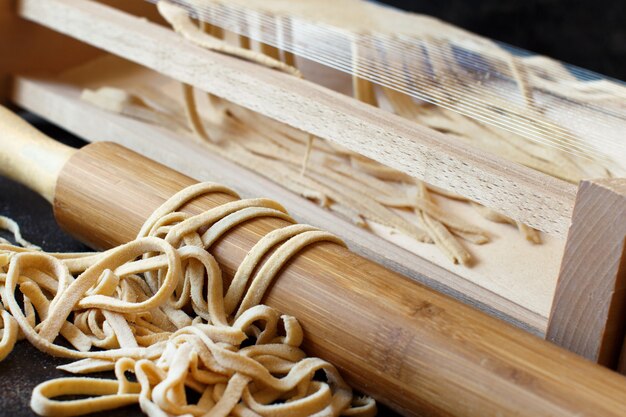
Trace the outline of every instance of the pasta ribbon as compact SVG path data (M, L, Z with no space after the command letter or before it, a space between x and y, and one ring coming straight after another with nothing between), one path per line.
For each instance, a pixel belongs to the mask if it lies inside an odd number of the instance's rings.
M4 244L0 248L0 276L2 332L0 343L0 361L8 356L21 335L42 352L75 360L59 368L77 374L114 370L116 379L68 377L47 381L35 387L31 400L31 409L43 416L77 416L137 404L148 416L184 415L245 416L374 415L377 407L372 399L355 397L334 366L319 358L308 358L301 349L304 333L297 320L261 303L263 296L283 265L305 247L321 241L343 244L337 237L309 226L296 224L279 204L267 199L236 200L196 215L179 211L187 202L207 194L219 192L237 196L233 191L215 184L203 183L182 190L157 209L144 224L135 240L104 252L85 254L56 254ZM250 251L225 289L220 267L209 249L218 238L245 221L257 217L277 217L292 223L265 235ZM81 397L67 400L64 396Z

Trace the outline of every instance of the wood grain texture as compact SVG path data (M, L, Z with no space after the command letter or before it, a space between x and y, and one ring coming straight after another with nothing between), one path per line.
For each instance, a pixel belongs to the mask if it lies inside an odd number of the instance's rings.
M515 302L460 275L425 259L349 222L314 203L291 192L270 180L216 155L192 137L177 134L167 130L92 107L80 100L80 88L57 81L20 77L16 79L12 100L19 105L90 141L113 141L198 180L218 182L232 187L244 197L263 195L278 200L298 221L306 222L327 230L331 230L347 242L350 248L361 255L439 291L535 334L544 337L547 324L547 315L539 314L526 306ZM493 280L521 280L527 283L529 279L556 280L556 274L531 277L509 276L510 270L500 268L500 275L494 271ZM544 296L551 301L553 296L551 292ZM518 236L513 232L513 238L519 240ZM449 260L444 259L449 268ZM467 268L461 272L469 273ZM116 79L116 73L110 75ZM541 296L535 293L534 298Z
M624 240L626 236L626 179L602 179L581 182L576 201L572 222L567 241L547 334L549 340L589 359L610 367L616 367L626 331L626 257L624 251Z
M507 214L518 220L549 233L566 234L575 194L575 186L478 151L434 131L311 83L237 59L208 51L184 41L170 30L88 0L48 0L44 9L37 0L23 0L20 14L26 18L138 63L295 127L338 143L352 150L432 184L445 188Z
M626 378L424 287L359 256L336 244L322 243L307 248L287 264L263 302L299 319L306 333L305 350L335 363L352 384L407 415L436 416L621 416L626 413L626 402L622 399L626 388ZM95 247L108 247L132 239L149 213L172 193L192 183L192 179L116 145L103 142L89 145L70 158L58 181L54 212L62 227ZM264 218L250 221L232 230L211 248L229 277L252 246L265 234L283 224L281 220ZM227 201L233 197L216 194L191 202L185 210L196 213Z

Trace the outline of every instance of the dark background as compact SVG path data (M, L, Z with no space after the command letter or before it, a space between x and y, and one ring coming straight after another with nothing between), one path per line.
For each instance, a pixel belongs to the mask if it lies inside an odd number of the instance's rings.
M481 35L519 47L616 78L626 81L626 0L483 0L479 1L465 0L389 0L380 2L434 16Z
M471 1L467 0L446 1L428 0L411 1L391 0L386 2L407 9L435 16L479 34L611 76L626 80L626 1L500 0ZM31 392L35 385L48 379L65 375L54 369L56 365L65 362L40 353L26 342L19 342L15 350L0 366L0 416L32 416L29 405ZM26 189L4 178L0 178L0 215L10 216L21 224L25 237L48 251L74 251L87 250L84 246L59 230L55 223L50 206L45 200ZM82 146L81 141L32 116L24 115L32 123L49 135L74 146ZM131 408L113 413L101 413L109 416L140 415L138 408ZM389 415L389 411L383 410L382 415ZM9 236L0 232L0 236Z

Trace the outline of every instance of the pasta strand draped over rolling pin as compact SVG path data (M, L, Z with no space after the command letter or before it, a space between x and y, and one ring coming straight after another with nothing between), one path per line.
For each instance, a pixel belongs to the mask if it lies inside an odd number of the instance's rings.
M236 272L230 285L225 290L220 267L208 249L228 230L254 217L275 217L292 221L280 204L267 199L236 200L194 216L177 210L201 195L218 192L237 196L232 190L219 185L204 182L187 188L164 203L144 224L136 240L102 253L53 254L0 242L0 275L2 331L0 359L5 359L22 336L44 353L76 360L59 368L77 374L113 370L117 379L102 379L83 377L59 378L42 383L34 389L31 404L34 411L47 416L73 416L108 410L137 403L148 416L184 415L241 416L334 416L338 415L367 416L376 414L375 402L369 398L356 398L333 365L318 358L308 358L300 348L304 333L297 320L260 303L267 288L285 263L307 245L324 241L343 244L337 237L306 225L292 224L267 234L250 251ZM81 399L61 400L54 397L78 395ZM16 226L10 229L19 236Z

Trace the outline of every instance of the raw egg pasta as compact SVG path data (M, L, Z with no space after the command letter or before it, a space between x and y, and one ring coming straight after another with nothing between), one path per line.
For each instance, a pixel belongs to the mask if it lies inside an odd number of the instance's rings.
M375 401L366 397L356 397L333 365L321 359L307 357L300 347L304 334L297 320L261 303L264 294L285 263L306 246L322 241L343 244L337 237L309 226L296 224L279 204L267 199L235 200L194 216L178 210L201 195L218 192L237 195L221 185L202 183L183 190L164 203L145 223L134 241L100 253L61 255L5 244L0 245L0 271L2 335L0 342L0 359L10 360L10 353L19 339L24 338L40 350L49 354L75 360L59 368L75 374L114 371L116 379L103 379L80 376L54 379L38 385L33 391L31 405L36 413L47 416L76 416L137 404L149 416L191 415L196 416L266 416L345 415L370 416L376 413ZM220 267L210 251L211 245L230 229L245 221L259 217L275 217L294 223L269 233L254 246L242 262L229 286L225 288ZM19 237L13 223L5 221ZM64 396L79 396L75 399L59 399Z

